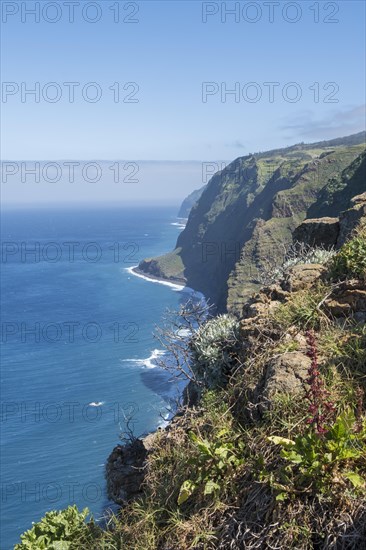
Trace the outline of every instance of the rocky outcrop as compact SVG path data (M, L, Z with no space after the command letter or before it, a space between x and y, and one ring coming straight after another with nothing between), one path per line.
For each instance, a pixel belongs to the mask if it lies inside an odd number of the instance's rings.
M359 280L349 280L341 283L335 287L329 298L325 301L325 305L330 315L336 318L349 317L353 317L358 322L366 322L366 282Z
M362 218L366 218L366 192L362 194L354 197L351 201L351 208L342 212L341 213L339 219L340 225L340 229L339 236L337 242L337 247L342 246L351 235L354 230L360 222Z
M151 258L143 260L138 266L138 268L135 268L136 272L142 274L147 275L151 278L159 280L165 280L169 281L173 283L182 284L186 284L186 280L184 275L183 266L181 262L178 253L174 259L175 261L170 263L168 268L161 264L157 258Z
M293 234L293 238L294 242L298 241L308 245L318 247L322 246L328 249L336 246L340 230L340 224L338 218L323 217L325 218L311 219L306 220L296 228Z
M296 292L303 289L308 288L315 283L319 279L326 270L324 266L320 264L301 264L301 263L291 267L281 283L281 287L284 291L291 292Z
M310 359L303 353L299 351L287 352L272 358L265 368L264 382L256 389L257 398L262 408L270 408L279 394L292 394L290 395L304 394L304 390L309 368L311 363Z
M240 323L240 335L244 357L250 357L255 349L261 349L261 342L270 340L285 349L288 344L297 351L287 351L269 358L263 368L263 377L254 387L248 386L249 393L251 402L259 413L271 408L278 395L283 394L295 395L304 393L310 362L307 352L307 344L304 336L295 325L287 328L285 333L276 323L276 309L293 298L296 293L306 291L311 293L313 288L327 280L327 270L322 264L297 264L288 270L287 274L277 283L263 288L249 299L244 306ZM341 324L347 319L352 319L359 323L366 323L366 285L365 281L355 279L343 281L329 287L329 294L324 296L322 303L322 311L324 315L333 320L338 319Z
M118 504L124 505L141 494L141 488L144 477L144 467L148 452L142 440L135 439L129 443L124 445L117 445L113 450L108 459L106 466L107 493L109 498Z
M366 193L353 197L350 201L350 208L341 212L338 218L331 218L327 217L312 219L307 219L296 228L293 233L293 241L303 243L310 246L321 247L328 249L335 248L340 248L351 236L353 232L360 222L362 218L366 218Z
M200 399L202 393L200 387L192 380L191 380L184 389L183 392L182 398L183 402L183 405L188 407L192 407L197 405Z

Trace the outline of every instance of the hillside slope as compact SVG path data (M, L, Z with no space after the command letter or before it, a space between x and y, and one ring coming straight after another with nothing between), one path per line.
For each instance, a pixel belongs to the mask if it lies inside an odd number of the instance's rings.
M344 138L311 144L301 144L238 158L220 172L216 173L209 182L198 201L191 210L186 228L179 236L174 251L160 257L144 260L138 268L150 275L183 282L205 294L216 306L218 312L228 310L238 313L249 295L260 286L260 271L268 255L283 255L285 244L291 242L292 230L306 218L311 207L319 201L318 210L322 210L321 204L326 202L325 190L329 186L335 190L332 196L333 211L337 212L336 190L344 186L342 175L350 179L363 159L359 156L364 152L365 132ZM357 192L362 193L364 183L357 175Z

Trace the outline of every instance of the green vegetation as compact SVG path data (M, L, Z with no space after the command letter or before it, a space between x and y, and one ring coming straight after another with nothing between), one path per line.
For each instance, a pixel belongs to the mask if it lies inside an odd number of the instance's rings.
M366 170L366 152L363 152L337 176L330 179L327 184L320 192L317 200L310 208L308 212L308 218L328 216L337 216L341 210L345 210L349 207L351 198L365 192Z
M220 315L204 324L195 332L191 341L192 359L192 369L198 380L204 384L207 388L220 387L225 383L228 375L237 364L237 355L238 351L237 347L239 327L237 319L228 315Z
M201 196L205 188L205 186L203 186L203 187L199 189L192 192L183 202L179 210L178 215L179 218L188 218L190 212L193 207L197 202Z
M167 431L156 432L148 458L142 496L129 504L111 519L105 531L85 522L86 512L79 514L73 509L72 520L64 518L68 511L50 515L24 535L22 543L16 549L66 548L70 550L139 550L152 549L207 550L235 548L285 548L291 550L343 549L362 550L366 525L366 411L364 402L366 353L366 327L352 318L334 319L326 303L337 285L325 278L287 296L283 303L254 320L251 335L243 340L240 322L227 314L210 319L196 329L190 342L192 369L205 389L197 406L186 409L184 416L177 416ZM301 352L311 363L303 380L303 393L300 399L296 393L280 393L273 397L270 408L261 409L261 393L271 357ZM69 546L57 546L56 541L64 541ZM63 526L53 530L54 521ZM45 535L46 546L40 546Z
M293 493L297 491L305 491L326 494L333 490L333 486L337 484L350 492L349 481L355 489L365 489L365 479L358 474L356 467L349 469L350 460L353 464L362 466L361 460L364 455L366 439L366 422L359 431L353 410L349 408L340 415L326 434L322 438L311 429L296 437L295 441L285 438L271 435L268 440L282 447L281 455L286 461L290 462L290 466L285 466L279 471L281 483L272 483L273 487L285 490L277 495L276 500L282 500L289 497Z
M14 550L77 550L78 544L85 545L92 542L94 538L92 531L93 524L88 525L84 522L90 512L86 508L80 513L76 506L70 506L66 509L61 511L49 511L40 522L34 524L32 528L24 533L21 537L21 543L16 545Z
M287 330L292 326L296 326L303 329L312 328L319 328L323 319L327 324L328 320L321 306L329 291L329 287L320 282L310 293L306 290L302 290L293 294L288 301L280 305L272 314L273 322L278 325L283 330Z
M362 228L356 236L342 246L340 250L333 259L330 270L330 274L333 279L362 278L366 279L366 228Z
M236 471L243 463L243 447L242 442L233 440L232 435L227 429L221 429L217 435L216 433L211 441L199 437L191 431L187 434L198 452L198 456L190 459L192 464L196 470L195 474L192 479L185 480L181 486L178 498L178 505L180 506L185 502L198 490L203 489L204 496L211 495L214 499L222 491L223 485L228 483L231 478L235 478Z

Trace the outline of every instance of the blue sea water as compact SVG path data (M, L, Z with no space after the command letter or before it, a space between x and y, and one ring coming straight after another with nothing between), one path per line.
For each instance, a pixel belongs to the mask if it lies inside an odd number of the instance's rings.
M136 436L151 431L167 416L176 388L166 373L155 366L154 359L162 353L152 333L167 308L176 309L188 296L186 291L147 281L133 275L127 270L145 257L160 254L172 248L181 228L176 222L176 208L144 209L105 208L96 209L55 209L4 210L2 218L2 276L1 458L1 550L10 550L19 539L19 535L51 509L60 509L76 502L79 508L88 507L98 519L109 504L105 490L104 467L107 458L125 427L125 418L131 415Z

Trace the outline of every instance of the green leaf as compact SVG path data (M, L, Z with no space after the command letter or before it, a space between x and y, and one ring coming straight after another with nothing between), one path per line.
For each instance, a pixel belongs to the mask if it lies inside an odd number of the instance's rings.
M196 443L198 440L198 436L193 432L189 432L188 435L189 439L193 442Z
M282 457L296 464L301 464L303 461L303 456L298 453L294 451L287 451L284 449L282 449L281 454Z
M360 475L353 471L349 471L344 473L344 477L350 481L353 485L355 487L362 487L365 485L365 481Z
M289 439L283 437L277 436L269 436L267 439L277 445L281 445L286 447L290 447L295 445L295 442Z
M208 480L205 486L204 493L205 495L209 495L214 493L218 490L220 489L220 485L213 481L214 480Z
M196 487L195 483L190 480L186 480L182 485L180 489L180 491L177 502L179 506L188 500L188 499L192 494L196 488Z
M340 439L352 431L352 428L355 422L355 417L354 413L351 408L347 408L342 414L340 414L337 418L333 426L331 431L331 435L335 437L335 439Z
M360 451L356 449L343 449L339 451L339 460L343 460L351 458L357 458L361 455L361 451Z
M279 493L276 497L276 501L283 501L287 499L288 497L288 496L287 492L283 492Z
M216 455L225 459L227 458L228 454L231 451L225 447L220 447L216 449L215 450L215 455Z

